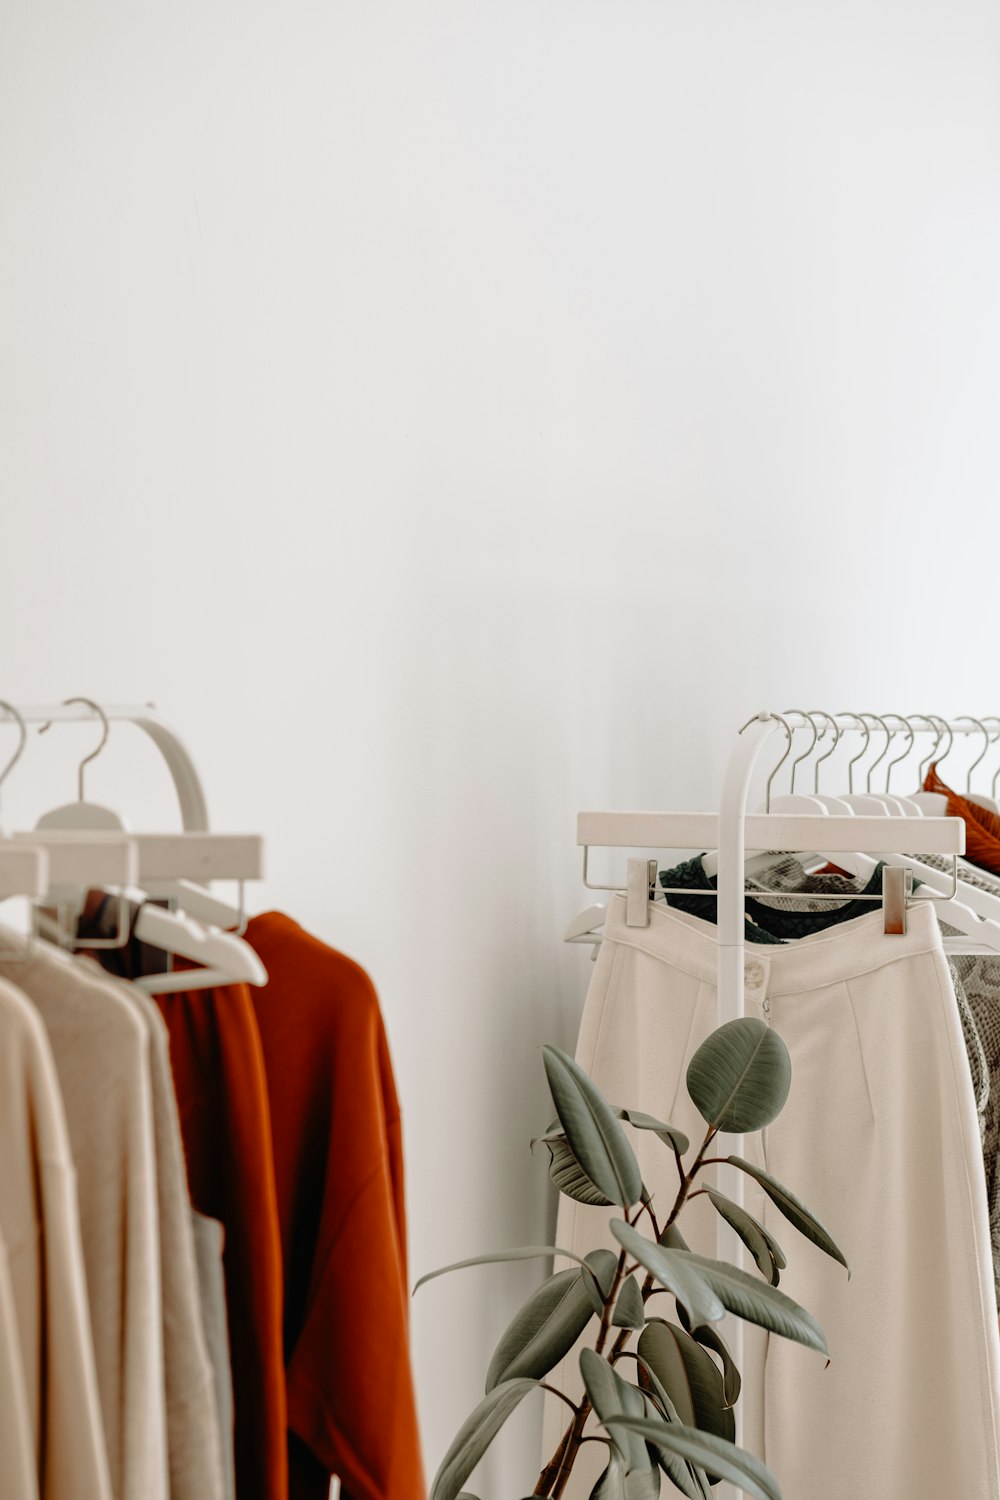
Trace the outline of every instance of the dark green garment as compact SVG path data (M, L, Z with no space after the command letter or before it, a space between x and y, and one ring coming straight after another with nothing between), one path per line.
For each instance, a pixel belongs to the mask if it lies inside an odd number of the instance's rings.
M849 879L834 875L808 876L797 862L790 858L785 863L785 869L797 867L802 877L793 884L786 880L776 886L773 895L788 899L800 894L803 905L807 905L810 892L845 893L843 905L826 904L821 910L791 910L784 906L776 907L748 895L745 901L746 921L745 940L761 944L779 944L808 936L870 913L877 906L873 902L856 899L859 895L881 895L883 863L879 863L868 883L859 891ZM659 873L661 887L688 887L693 891L717 890L717 878L707 876L700 855ZM665 898L669 905L714 924L717 920L717 898L669 894Z

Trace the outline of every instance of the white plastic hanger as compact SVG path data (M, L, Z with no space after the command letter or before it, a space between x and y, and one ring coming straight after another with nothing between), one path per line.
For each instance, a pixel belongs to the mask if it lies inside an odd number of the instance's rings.
M975 724L984 734L984 745L982 751L969 767L966 774L966 799L994 813L1000 811L992 795L977 794L972 791L972 771L981 764L993 742L986 726L987 721L974 718L964 714L961 718Z
M922 720L929 725L936 734L935 742L927 757L918 765L918 790L910 795L910 800L920 807L929 816L947 816L948 799L944 794L924 791L923 784L930 765L943 759L938 753L945 734L949 735L949 750L953 741L953 734L945 719L929 715L913 715L912 718Z
M228 873L244 879L246 859L256 845L259 857L259 840L212 834L130 835L118 812L84 799L84 769L104 748L111 728L99 704L79 696L64 703L82 702L92 708L102 721L103 731L99 745L79 763L77 800L51 810L40 818L36 829L43 837L52 832L85 831L93 835L126 834L138 852L138 880L143 883L144 871L168 880L196 873ZM140 907L131 934L142 942L199 965L199 969L149 976L135 982L156 993L211 987L237 981L260 986L267 982L267 972L254 950L237 935L202 924L185 915L149 904ZM121 946L127 934L120 932L117 939L72 941L75 947ZM232 857L235 846L245 862L238 869L218 871L219 858Z

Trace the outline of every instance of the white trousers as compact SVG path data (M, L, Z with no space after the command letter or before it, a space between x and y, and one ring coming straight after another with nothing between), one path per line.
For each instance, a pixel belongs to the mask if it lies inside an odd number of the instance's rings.
M780 1287L817 1317L827 1336L831 1360L745 1324L743 1442L772 1467L786 1500L998 1500L1000 1357L983 1165L971 1080L956 1004L933 909L910 910L906 936L884 936L880 911L786 946L746 945L746 1013L763 1018L784 1038L792 1059L792 1085L786 1107L770 1128L743 1141L743 1155L761 1165L802 1198L833 1235L851 1266L852 1276L798 1234L750 1177L745 1180L745 1207L776 1236L789 1260ZM623 899L612 901L582 1020L577 1058L614 1104L640 1108L685 1130L695 1150L706 1128L686 1093L685 1070L694 1051L716 1025L717 930L706 922L665 908L653 908L648 928L626 928ZM614 1210L588 1208L561 1197L556 1243L581 1254L599 1245L617 1246L606 1228ZM631 1132L646 1184L663 1219L675 1197L678 1177L672 1153L647 1132ZM715 1256L716 1211L701 1197L683 1212L678 1224L693 1250ZM602 1444L584 1446L566 1495L583 1500L601 1469ZM544 1459L549 1459L565 1426L566 1407L546 1396ZM575 1400L582 1391L575 1351L550 1379ZM672 1317L666 1296L655 1298L649 1311Z

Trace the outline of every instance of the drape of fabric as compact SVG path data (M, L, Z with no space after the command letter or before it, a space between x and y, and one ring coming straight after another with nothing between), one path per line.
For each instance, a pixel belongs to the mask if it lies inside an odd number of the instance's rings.
M167 1030L155 1004L141 989L124 981L113 981L141 1018L149 1036L159 1224L161 1279L163 1306L163 1337L170 1500L225 1500L221 1436L218 1429L214 1377L206 1342L182 1139L171 1073Z
M29 1409L20 1349L21 1341L7 1248L0 1234L0 1492L6 1500L39 1500L38 1457Z
M76 1181L62 1099L50 1047L40 1016L24 995L6 980L0 980L0 1367L0 1495L18 1500L111 1500L111 1486L100 1406L76 1190Z
M220 1444L220 1456L226 1500L235 1500L234 1417L233 1381L223 1264L224 1230L217 1221L193 1211L192 1220L203 1325L213 1372L213 1390Z
M744 1324L744 1442L770 1465L786 1495L807 1500L843 1500L847 1496L940 1500L945 1494L995 1500L1000 1493L1000 1357L983 1173L969 1070L935 914L926 906L911 911L906 935L885 939L880 911L791 943L747 945L745 962L746 1010L783 1036L792 1058L791 1090L785 1108L766 1131L744 1138L743 1154L785 1182L826 1224L851 1263L852 1277L794 1232L753 1180L746 1180L746 1208L782 1243L789 1262L780 1287L817 1317L829 1340L831 1361ZM686 1069L695 1050L717 1024L717 930L697 918L656 905L647 928L628 928L622 897L611 901L584 1013L576 1058L614 1103L644 1109L700 1140L706 1128L685 1089ZM607 1224L620 1211L588 1207L562 1197L555 1242L579 1254L614 1241ZM678 1179L673 1157L646 1131L632 1137L655 1208L662 1213L674 1200ZM685 1210L680 1226L692 1250L715 1255L716 1215L703 1197ZM566 1492L567 1500L586 1500L601 1464L585 1449ZM547 1378L575 1400L582 1393L575 1354ZM546 1459L566 1424L565 1406L546 1396Z
M385 1031L374 986L365 971L282 914L273 912L252 918L245 935L268 969L269 983L252 996L262 1043L272 1127L277 1195L285 1273L285 1345L293 1500L327 1500L331 1474L340 1477L343 1500L423 1500L425 1493L408 1342L408 1293L401 1120ZM374 1361L358 1351L377 1350Z
M236 1492L240 1500L287 1500L286 1406L282 1340L282 1267L268 1099L260 1038L247 986L234 985L212 989L185 991L154 997L169 1032L171 1063L187 1163L191 1200L198 1211L222 1223L225 1237L223 1256L234 1391Z
M140 1018L97 967L36 940L12 958L6 938L0 956L0 974L26 993L43 1022L56 1069L76 1176L87 1296L108 1465L115 1500L169 1500L158 1216L148 1035Z
M935 763L929 769L924 781L924 790L944 795L947 799L947 816L962 817L966 826L966 859L972 863L1000 876L1000 816L956 792L941 779Z

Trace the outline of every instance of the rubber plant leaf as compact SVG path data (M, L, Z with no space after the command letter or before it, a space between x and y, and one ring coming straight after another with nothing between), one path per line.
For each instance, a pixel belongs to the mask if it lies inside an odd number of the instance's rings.
M640 1417L644 1414L645 1406L642 1392L619 1376L608 1361L591 1348L584 1348L580 1356L580 1368L586 1391L597 1416L606 1426L610 1418L625 1415ZM614 1444L619 1450L627 1472L649 1470L652 1464L645 1442L629 1432L612 1433Z
M501 1338L492 1357L486 1377L487 1393L503 1382L522 1377L539 1379L552 1370L573 1346L593 1316L593 1308L580 1270L569 1269L555 1274L537 1288L517 1313Z
M761 1274L773 1285L778 1285L780 1270L774 1257L768 1236L759 1222L742 1207L717 1190L705 1188L705 1192L721 1216L733 1229L752 1256Z
M726 1440L684 1425L627 1417L615 1417L607 1424L614 1432L619 1428L628 1429L658 1449L662 1448L694 1463L716 1478L733 1484L752 1500L781 1500L781 1493L776 1479L756 1457Z
M787 1047L780 1036L757 1017L741 1017L726 1023L710 1034L693 1055L687 1071L687 1089L700 1114L713 1129L736 1134L751 1133L763 1128L776 1118L787 1100L791 1079L791 1063Z
M683 1310L679 1308L679 1317L687 1332L691 1333L698 1343L716 1353L721 1361L725 1398L727 1406L734 1406L739 1397L742 1384L741 1374L724 1339L715 1327L706 1324L692 1329L687 1322Z
M727 1263L713 1260L688 1252L668 1252L682 1259L698 1272L727 1310L744 1320L828 1356L827 1342L822 1328L811 1314L778 1289Z
M644 1306L640 1289L634 1276L628 1276L622 1283L616 1302L612 1318L612 1325L620 1328L641 1329L645 1323Z
M603 1313L605 1303L610 1295L614 1282L618 1261L618 1257L611 1251L604 1248L586 1253L583 1280L594 1311L599 1318Z
M539 1382L528 1379L518 1379L501 1384L488 1393L466 1420L446 1453L432 1485L428 1500L458 1500L465 1482L481 1459L509 1416L528 1392L539 1388Z
M718 1367L703 1347L685 1330L673 1323L657 1321L644 1329L638 1341L637 1352L668 1394L682 1423L733 1441L735 1437L735 1417L726 1400L723 1377Z
M612 1202L626 1209L639 1202L643 1190L638 1162L612 1107L594 1083L572 1058L558 1048L544 1046L543 1056L550 1092L570 1149L589 1180Z
M761 1186L784 1217L803 1235L850 1272L847 1260L826 1229L804 1204L787 1188L769 1173L740 1157L731 1155L728 1159L730 1163L754 1178Z
M583 1266L587 1266L587 1261L574 1252L555 1246L522 1246L469 1258L441 1267L422 1276L414 1286L414 1294L425 1284L438 1277L460 1269L476 1266L552 1256L561 1256L574 1261Z
M652 1276L684 1306L692 1325L718 1321L725 1315L725 1304L693 1261L690 1252L667 1248L645 1238L623 1220L612 1220L609 1227L617 1240Z

